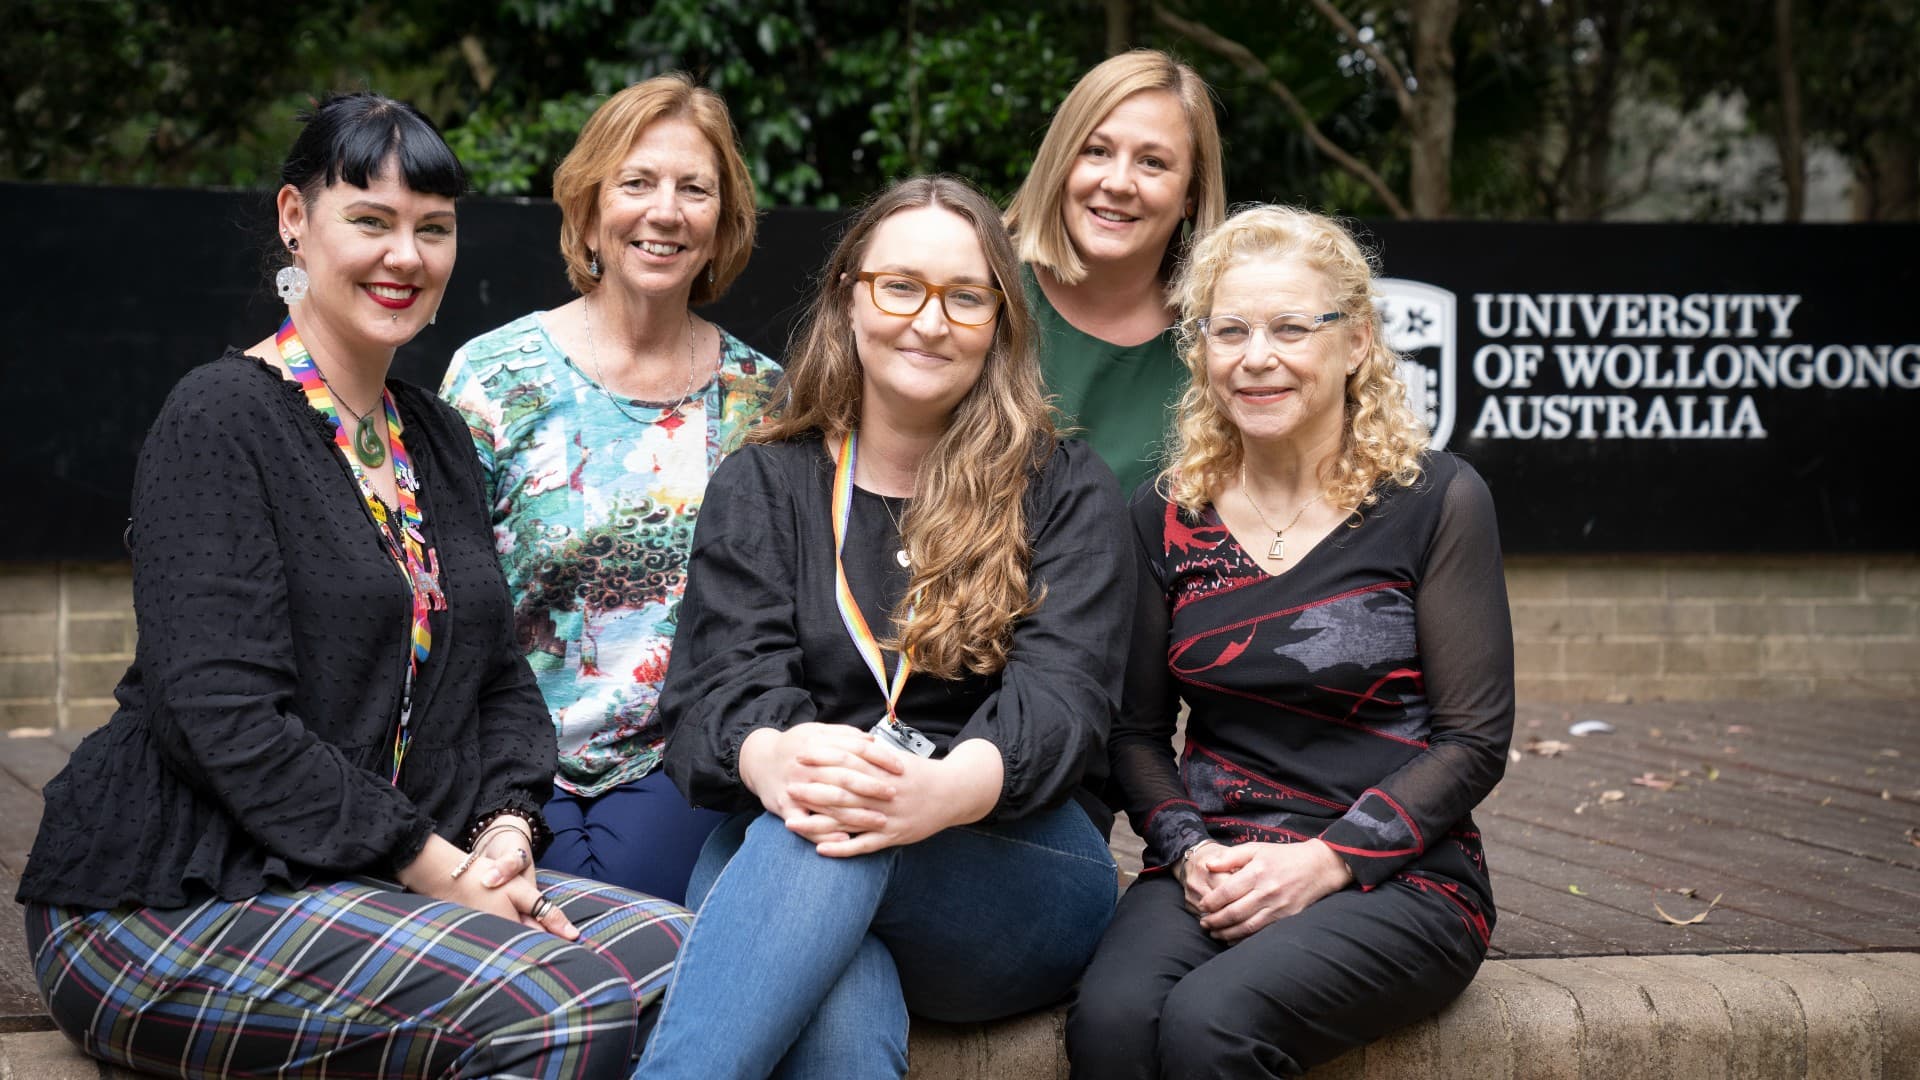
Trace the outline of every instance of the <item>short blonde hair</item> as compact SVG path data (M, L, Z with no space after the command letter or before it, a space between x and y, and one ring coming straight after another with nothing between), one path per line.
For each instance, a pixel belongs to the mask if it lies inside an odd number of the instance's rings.
M1022 261L1045 268L1063 284L1076 284L1088 273L1065 228L1061 207L1066 180L1088 136L1122 100L1136 93L1155 90L1173 93L1185 113L1193 152L1187 196L1193 201L1192 237L1217 227L1225 215L1221 143L1209 87L1194 70L1161 50L1137 49L1111 57L1086 72L1060 104L1036 153L1031 170L1010 203L1004 219ZM1170 278L1187 245L1175 235L1161 266L1162 279Z
M712 91L696 85L686 73L674 72L638 82L613 95L594 112L554 175L553 194L562 216L560 246L570 283L583 296L599 288L600 280L589 269L594 256L588 241L598 223L598 202L602 185L610 178L648 126L665 118L683 118L698 128L712 146L719 171L720 214L710 266L713 276L697 272L688 302L696 306L719 298L744 269L753 247L757 223L755 188L737 146L737 140L725 102Z
M1236 476L1243 458L1239 430L1221 411L1208 379L1205 344L1194 321L1209 314L1220 277L1233 265L1295 259L1323 275L1334 307L1343 317L1329 332L1370 334L1371 348L1345 384L1346 427L1329 475L1318 478L1325 484L1330 505L1357 509L1377 502L1376 488L1384 479L1408 487L1420 477L1420 459L1429 442L1428 430L1410 409L1398 372L1399 358L1387 345L1371 292L1377 262L1340 222L1321 214L1288 206L1258 205L1242 209L1195 243L1171 290L1181 312L1180 349L1191 378L1177 405L1160 487L1174 503L1195 512L1214 500Z

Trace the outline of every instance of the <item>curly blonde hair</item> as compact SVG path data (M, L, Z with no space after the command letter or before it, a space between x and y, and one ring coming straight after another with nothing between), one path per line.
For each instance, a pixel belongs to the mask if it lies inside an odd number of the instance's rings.
M822 273L816 295L789 351L774 417L747 436L754 443L818 436L833 444L859 423L864 379L847 308L869 241L882 221L912 207L938 207L960 216L975 229L995 287L1006 294L980 377L954 412L949 427L919 467L913 500L899 526L912 571L887 646L906 651L918 672L951 680L964 670L989 676L1006 666L1014 623L1037 608L1045 595L1031 596L1027 579L1032 557L1024 500L1031 480L1051 455L1057 433L1039 373L1036 327L1020 286L1019 264L993 204L964 181L952 176L924 176L901 181L875 196L846 229Z
M1408 405L1405 387L1398 375L1399 358L1387 345L1371 292L1378 259L1363 248L1340 222L1321 214L1289 206L1257 205L1238 210L1219 227L1196 241L1171 288L1181 312L1180 349L1191 378L1177 405L1169 439L1168 462L1159 477L1162 492L1184 509L1196 512L1213 501L1237 475L1243 460L1239 430L1221 410L1208 379L1205 346L1194 321L1209 314L1220 277L1232 266L1255 261L1298 260L1324 276L1334 307L1343 316L1330 332L1370 335L1371 348L1345 384L1345 423L1339 451L1322 476L1328 502L1335 507L1360 509L1378 502L1377 488L1384 480L1408 487L1418 480L1430 433Z

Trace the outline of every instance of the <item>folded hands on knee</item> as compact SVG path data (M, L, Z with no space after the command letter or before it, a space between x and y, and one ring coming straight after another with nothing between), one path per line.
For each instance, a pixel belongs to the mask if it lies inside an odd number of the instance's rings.
M757 730L742 744L738 766L743 783L759 797L765 809L781 817L791 831L814 843L819 854L836 857L859 855L921 840L947 827L978 820L990 812L999 795L1003 770L999 750L983 740L971 740L957 745L941 760L904 755L875 740L870 733L843 724L803 723L785 731Z
M531 852L530 827L526 833L512 827L491 829L480 838L477 854L457 878L453 871L469 858L459 848L435 834L418 856L398 873L400 882L410 891L466 906L571 940L579 938L579 932L557 905L549 903L538 919L532 913L542 897Z
M1198 917L1202 928L1219 941L1233 942L1251 935L1280 919L1295 914L1350 883L1353 877L1345 862L1327 844L1315 839L1299 843L1279 844L1252 841L1229 847L1212 840L1204 841L1189 851L1180 868L1186 907Z

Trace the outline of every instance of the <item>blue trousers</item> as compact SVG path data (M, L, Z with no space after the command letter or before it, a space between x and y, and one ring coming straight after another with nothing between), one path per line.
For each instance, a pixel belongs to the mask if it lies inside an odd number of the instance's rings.
M770 813L739 814L711 836L693 881L695 897L712 882L676 966L663 1012L637 1073L648 1080L777 1077L849 1080L899 1077L905 1073L908 1011L945 1021L981 1021L1043 1006L1067 994L1091 955L1116 905L1116 869L1103 838L1082 809L1070 803L1019 821L951 828L914 845L852 858L825 858Z
M555 839L539 861L540 868L597 880L678 903L684 903L689 875L708 835L728 816L722 812L690 807L661 769L622 785L597 796L583 797L556 787L543 813Z

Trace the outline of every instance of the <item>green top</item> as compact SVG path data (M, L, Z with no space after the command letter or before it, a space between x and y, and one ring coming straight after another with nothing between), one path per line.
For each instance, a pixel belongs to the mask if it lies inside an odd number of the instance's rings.
M1133 346L1117 345L1095 337L1071 325L1053 307L1038 284L1031 267L1023 265L1022 280L1041 332L1042 372L1060 410L1115 473L1124 497L1157 471L1160 450L1168 431L1173 403L1188 381L1185 367L1178 357L1175 328L1171 326L1157 337Z

